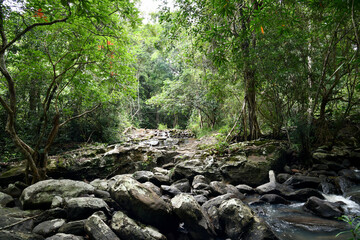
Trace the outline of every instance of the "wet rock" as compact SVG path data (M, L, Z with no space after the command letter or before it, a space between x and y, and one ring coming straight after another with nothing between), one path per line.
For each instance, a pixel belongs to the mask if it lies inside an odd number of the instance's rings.
M154 178L154 173L150 171L138 171L133 174L133 178L141 183L143 183L149 181L153 178Z
M86 232L90 237L91 239L96 240L120 240L116 235L110 228L109 226L104 223L99 216L93 215L87 219L85 223L85 227L84 227Z
M55 219L47 221L46 221L39 224L34 228L32 232L36 234L43 235L41 236L47 237L52 235L56 233L59 228L65 223L65 219Z
M321 179L320 179L316 177L312 177L300 175L301 176L293 176L288 179L284 184L298 189L301 188L312 188L317 189L320 183L321 183Z
M261 197L259 200L262 201L272 204L290 204L290 202L282 197L278 195L274 194L266 194L262 196Z
M76 220L83 219L87 218L97 211L103 211L109 213L110 211L109 207L103 199L88 197L79 197L77 198L72 198L66 201L66 210L68 214L68 218L72 220Z
M123 176L118 178L118 179L112 187L110 192L112 197L123 209L127 210L129 214L144 223L152 225L158 228L170 231L174 228L178 226L177 220L173 214L171 206L158 196L154 191L140 183L134 179L127 176Z
M341 170L337 173L341 176L343 176L347 178L352 181L357 183L360 182L360 171L356 170L348 169L345 169Z
M279 220L282 221L290 223L295 226L301 229L305 229L306 231L329 232L339 232L349 228L348 227L346 223L335 220L333 220L322 218L315 216L300 216L288 215L290 216L285 216L279 217Z
M185 224L185 228L189 231L190 236L194 239L214 239L215 232L212 224L207 214L201 207L197 202L194 197L188 194L183 193L171 199L171 203L176 214L181 220Z
M24 209L45 209L50 208L52 202L53 196L60 196L64 198L78 197L85 194L90 194L94 192L94 187L89 184L83 182L70 180L45 180L34 184L28 187L23 191L20 199Z
M355 187L355 183L351 181L347 178L343 176L338 176L340 177L336 177L334 181L336 188L343 194L344 194L350 190L354 185Z
M122 212L118 211L113 216L111 222L111 227L116 234L122 239L133 240L166 240L166 237L160 233L157 229L154 228L149 226L145 226L128 217L127 215Z
M254 220L251 226L248 231L244 235L241 239L248 240L279 240L270 229L268 225L261 219L255 216L254 215Z
M244 232L247 232L254 220L254 215L251 209L239 199L232 199L225 201L221 204L219 208L220 224L228 237L232 239L240 239Z
M80 236L85 234L84 226L86 220L76 220L78 221L74 221L68 222L61 226L58 231L60 233L71 234L75 235L79 235Z
M45 239L46 240L84 240L84 238L80 236L76 236L71 234L59 233L57 234L52 236Z
M9 207L14 205L14 201L13 197L10 196L10 195L0 192L0 207Z
M351 200L355 202L360 205L360 192L358 189L357 191L353 191L346 193L346 197L350 197L350 201Z
M182 192L184 193L189 192L190 192L190 183L188 179L183 179L179 180L175 182L170 186L175 187L178 189Z
M293 192L287 194L282 197L284 197L289 200L292 200L302 202L307 201L307 199L313 196L322 199L324 199L323 195L317 190L310 188L303 188L305 189L300 189Z
M312 212L312 213L321 217L335 219L333 218L339 217L344 213L342 209L340 208L339 204L332 203L324 200L322 200L316 197L310 197L304 205L303 208L308 211Z
M339 193L336 188L332 183L326 182L324 182L324 181L320 183L319 188L323 193L328 194L337 194Z
M287 173L281 173L279 174L278 174L276 178L278 183L282 184L283 183L291 177L291 175Z

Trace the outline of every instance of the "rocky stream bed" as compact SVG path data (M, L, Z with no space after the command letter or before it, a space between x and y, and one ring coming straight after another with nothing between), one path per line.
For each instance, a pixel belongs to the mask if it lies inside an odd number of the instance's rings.
M311 168L305 168L298 164L298 156L290 150L286 142L262 139L249 142L235 143L223 148L216 145L215 139L194 139L190 131L168 131L137 129L129 129L125 138L121 143L108 146L102 145L93 145L70 151L51 157L48 168L49 180L42 181L30 186L24 184L24 166L22 162L1 166L0 178L0 240L41 240L78 240L82 239L109 240L123 239L136 240L177 240L238 239L249 240L296 239L347 239L346 234L335 238L336 234L349 228L347 224L336 219L342 215L360 215L360 173L357 169L359 165L360 151L356 144L318 148L312 155L314 162Z

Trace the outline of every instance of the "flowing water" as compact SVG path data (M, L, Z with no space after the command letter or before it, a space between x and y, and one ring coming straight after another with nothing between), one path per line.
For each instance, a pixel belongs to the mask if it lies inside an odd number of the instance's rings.
M310 213L303 211L302 206L303 208L304 203L294 203L289 205L277 204L269 204L254 206L251 207L267 222L274 232L277 237L282 240L345 240L350 239L352 235L349 233L339 235L341 236L335 237L338 233L349 229L349 225L344 222L336 220L320 218ZM324 195L326 200L332 202L341 202L345 203L344 208L346 215L360 215L360 206L356 203L345 197L336 195Z

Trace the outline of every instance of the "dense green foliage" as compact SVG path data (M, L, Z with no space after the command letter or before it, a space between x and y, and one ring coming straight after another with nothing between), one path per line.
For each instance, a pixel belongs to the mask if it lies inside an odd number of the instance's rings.
M2 161L16 157L14 146L40 169L45 163L37 159L47 154L52 143L85 142L93 141L112 142L117 141L123 129L131 125L147 128L190 128L200 135L205 132L216 131L223 133L226 140L247 140L257 138L264 134L277 138L285 138L305 154L309 153L310 146L334 142L341 126L352 121L360 121L359 38L360 2L353 0L346 1L296 0L277 1L265 0L175 0L175 10L164 7L162 11L153 15L153 22L141 25L138 16L138 11L133 1L94 1L82 0L60 1L45 0L27 1L18 0L1 3L0 100L0 124L8 132L0 131Z

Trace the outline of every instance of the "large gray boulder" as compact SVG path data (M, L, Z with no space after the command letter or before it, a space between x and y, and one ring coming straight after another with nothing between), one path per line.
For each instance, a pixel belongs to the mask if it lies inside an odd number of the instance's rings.
M113 216L111 222L111 227L116 234L122 239L133 240L166 240L166 237L162 234L156 229L152 227L141 224L132 219L122 212L118 210Z
M89 184L80 181L66 180L45 180L34 184L24 189L20 198L22 204L24 209L45 209L50 208L54 196L60 196L64 198L68 198L77 197L87 194L92 194L94 191L94 187Z
M176 214L181 220L185 224L185 228L189 231L190 236L194 239L214 239L215 235L215 231L213 226L207 214L201 207L193 196L188 194L183 193L178 195L171 199L171 203Z
M254 220L254 214L250 208L239 199L232 199L225 201L221 204L219 208L220 224L225 233L229 238L234 239L240 239L243 234L248 231L252 224Z
M120 240L116 235L110 228L100 217L96 215L92 215L86 220L85 225L85 230L92 240Z
M119 176L114 184L111 188L110 192L113 199L124 209L132 216L144 223L152 225L160 229L171 231L178 226L178 222L175 216L172 211L171 206L156 194L152 189L148 188L131 177L127 176Z
M66 209L68 214L68 218L72 220L86 219L94 213L98 211L103 211L108 213L111 211L110 210L107 204L103 199L90 197L79 197L77 198L72 198L66 201Z

